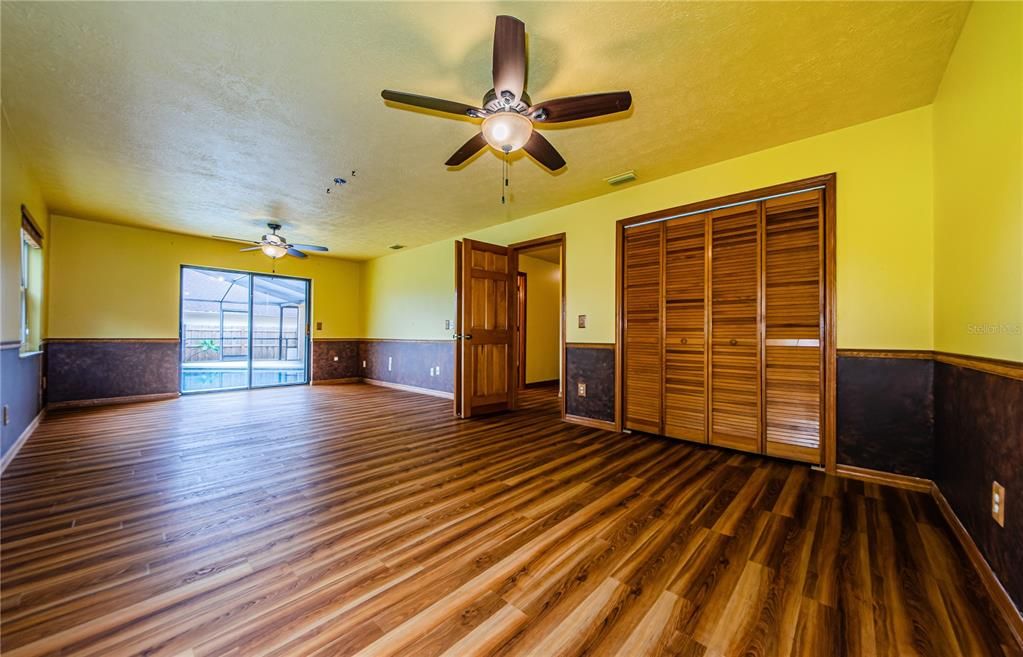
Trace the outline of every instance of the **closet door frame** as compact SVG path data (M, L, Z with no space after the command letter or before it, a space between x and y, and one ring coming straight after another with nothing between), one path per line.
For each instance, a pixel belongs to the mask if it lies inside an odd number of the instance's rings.
M707 211L734 204L742 204L764 199L771 196L790 194L814 188L823 188L824 199L823 274L824 304L820 319L823 328L821 412L822 423L821 458L820 467L833 474L836 468L835 415L836 375L836 278L835 265L836 187L837 177L835 172L692 203L618 220L616 226L615 290L616 300L615 383L615 428L622 431L625 387L624 382L623 342L624 332L623 286L624 232L627 227L648 222L661 221L683 214ZM758 313L759 335L765 330L763 313Z

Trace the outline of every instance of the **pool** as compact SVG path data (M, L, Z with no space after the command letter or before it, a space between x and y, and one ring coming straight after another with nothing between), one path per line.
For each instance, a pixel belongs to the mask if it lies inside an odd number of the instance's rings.
M186 369L182 375L182 392L188 392L240 388L246 388L249 383L249 372L245 370L205 369ZM252 374L252 387L269 386L296 383L304 383L306 379L304 370L300 369L272 370L260 369L253 369Z

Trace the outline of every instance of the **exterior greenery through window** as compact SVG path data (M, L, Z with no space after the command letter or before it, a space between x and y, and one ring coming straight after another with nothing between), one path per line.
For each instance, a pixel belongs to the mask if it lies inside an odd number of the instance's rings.
M20 283L21 353L38 351L40 347L41 329L40 322L41 318L42 264L41 246L27 231L21 230Z

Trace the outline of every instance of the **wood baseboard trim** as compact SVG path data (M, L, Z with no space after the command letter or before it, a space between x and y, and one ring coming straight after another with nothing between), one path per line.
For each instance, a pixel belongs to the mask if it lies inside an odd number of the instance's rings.
M395 383L366 378L361 381L367 384L409 392L427 395L446 399L453 400L454 396L452 392L441 391L409 385Z
M857 480L885 485L920 492L930 493L934 485L932 480L853 466L838 464L835 471L836 475Z
M349 377L343 378L317 380L313 380L310 385L334 385L345 384L360 383L363 379L360 377Z
M614 422L567 414L563 417L563 421L593 428L616 432L617 430Z
M1023 651L1023 616L1017 608L972 538L957 516L937 485L932 482L931 494L946 521L951 528L980 578L985 589L1011 632L1019 650Z
M7 452L0 461L0 474L2 474L39 425L46 412L45 407L37 415L26 427Z
M81 400L74 400L48 403L46 408L51 410L67 408L76 408L124 404L165 400L178 398L182 395L178 392L172 392L170 393L161 393L105 398Z
M523 389L530 389L537 388L550 387L555 386L559 384L559 379L552 379L548 380L538 381L526 383Z

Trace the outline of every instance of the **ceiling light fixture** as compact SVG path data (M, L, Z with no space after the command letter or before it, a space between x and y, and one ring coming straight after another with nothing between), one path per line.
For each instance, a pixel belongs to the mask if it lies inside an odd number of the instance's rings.
M490 146L504 153L509 153L521 149L528 141L533 131L533 125L531 120L525 116L511 111L505 111L493 114L484 119L482 126L482 132L485 139Z

